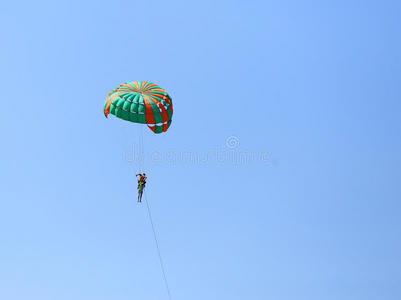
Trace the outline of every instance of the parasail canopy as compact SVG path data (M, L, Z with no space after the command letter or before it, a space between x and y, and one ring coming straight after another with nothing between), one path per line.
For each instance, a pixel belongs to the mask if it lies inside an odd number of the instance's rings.
M117 117L131 122L145 124L155 133L161 133L167 131L172 121L173 110L172 99L164 89L153 83L146 81L135 81L122 84L118 87L110 92L106 99L104 109L104 113L107 118L110 113Z

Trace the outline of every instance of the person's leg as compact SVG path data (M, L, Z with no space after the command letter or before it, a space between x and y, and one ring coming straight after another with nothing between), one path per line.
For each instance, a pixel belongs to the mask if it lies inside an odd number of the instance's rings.
M141 189L139 189L138 192L138 202L141 202L143 190Z

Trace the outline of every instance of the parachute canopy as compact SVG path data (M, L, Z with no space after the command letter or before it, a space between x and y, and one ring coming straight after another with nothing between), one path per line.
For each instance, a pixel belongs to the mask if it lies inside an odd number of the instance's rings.
M104 113L107 118L110 113L117 117L131 122L145 124L155 133L161 133L167 131L172 121L173 109L172 100L165 90L153 83L146 81L135 81L122 84L110 92L106 99L104 109Z

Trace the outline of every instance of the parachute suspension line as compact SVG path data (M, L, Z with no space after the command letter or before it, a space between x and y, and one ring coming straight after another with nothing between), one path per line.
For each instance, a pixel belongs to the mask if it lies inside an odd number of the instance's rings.
M138 126L139 128L139 137L138 162L139 173L141 174L143 170L144 166L144 150L143 133L143 126Z
M156 232L154 224L152 217L150 206L148 201L146 191L144 191L145 196L145 200L147 208L148 214L152 229L153 233L154 240L155 242L158 255L161 269L164 281L168 296L169 300L172 300L170 289L168 283L166 274L163 261L160 250Z

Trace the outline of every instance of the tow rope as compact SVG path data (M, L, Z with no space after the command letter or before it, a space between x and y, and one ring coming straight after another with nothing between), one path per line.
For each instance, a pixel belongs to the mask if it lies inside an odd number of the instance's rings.
M145 201L147 209L148 216L151 226L158 256L164 282L168 296L169 300L172 300L171 294L168 282L164 265L161 253L157 236L154 223L153 220L150 206L149 202L147 198L147 194L145 189L144 187L143 191L145 195ZM139 169L139 173L142 174L142 172L144 164L144 150L143 135L143 131L142 127L144 126L139 126L140 128L140 142L139 157L138 161Z

